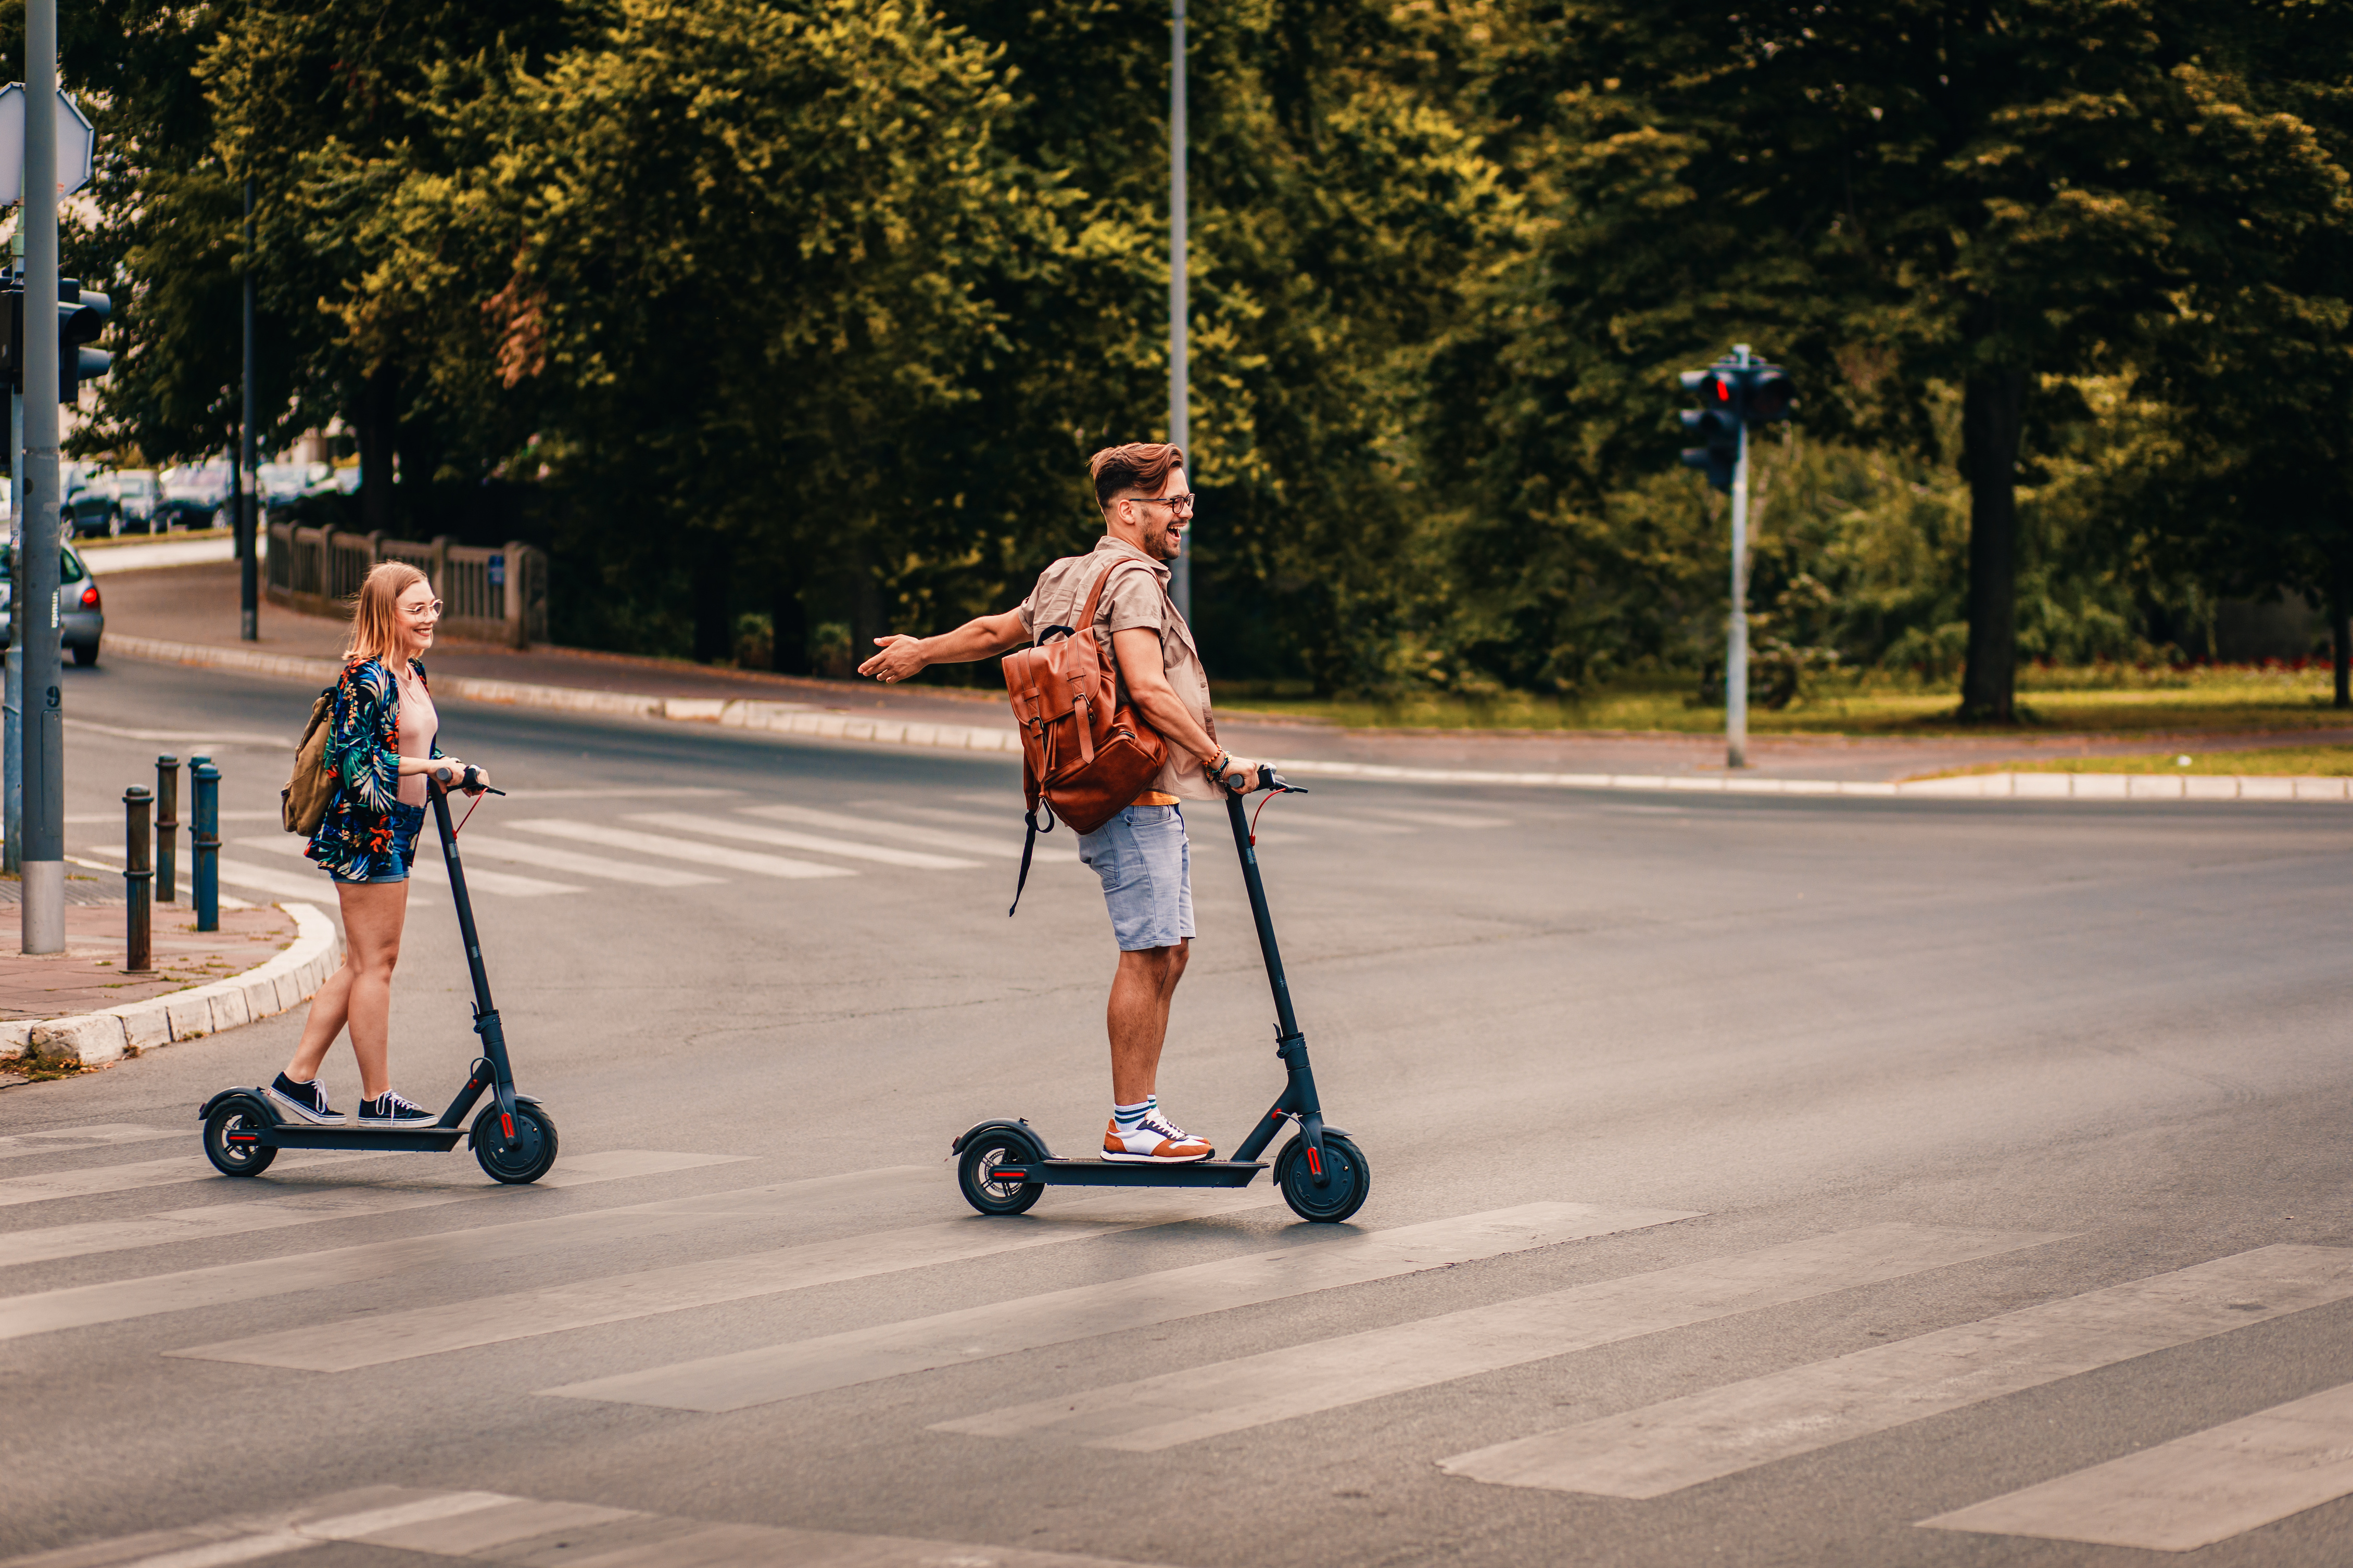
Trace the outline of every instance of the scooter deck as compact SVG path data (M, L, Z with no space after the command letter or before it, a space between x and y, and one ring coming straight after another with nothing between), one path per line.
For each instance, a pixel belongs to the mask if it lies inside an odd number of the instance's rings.
M1050 1185L1242 1187L1268 1167L1266 1163L1207 1160L1184 1163L1157 1164L1126 1163L1093 1160L1050 1159L1040 1162L1024 1162L1017 1167L1009 1161L994 1173L1001 1179L1011 1178L1018 1168L1023 1181Z
M280 1123L273 1127L251 1129L266 1147L447 1152L467 1135L467 1128L439 1125L398 1128L312 1127Z

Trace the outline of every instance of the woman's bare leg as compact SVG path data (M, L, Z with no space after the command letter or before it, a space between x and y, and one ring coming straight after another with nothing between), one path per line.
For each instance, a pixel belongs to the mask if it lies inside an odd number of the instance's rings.
M405 919L407 881L394 883L337 883L346 943L346 959L316 994L297 1050L286 1068L286 1077L298 1083L312 1080L335 1039L348 1026L361 1071L363 1100L379 1097L388 1089L388 1033L391 979L397 962Z

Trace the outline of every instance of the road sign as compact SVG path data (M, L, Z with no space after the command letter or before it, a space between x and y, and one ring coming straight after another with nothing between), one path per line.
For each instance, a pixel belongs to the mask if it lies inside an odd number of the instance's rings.
M95 134L91 122L64 90L58 90L56 173L59 197L78 193L89 184L93 174ZM26 98L23 83L11 83L0 90L0 205L16 205L23 200L24 130Z

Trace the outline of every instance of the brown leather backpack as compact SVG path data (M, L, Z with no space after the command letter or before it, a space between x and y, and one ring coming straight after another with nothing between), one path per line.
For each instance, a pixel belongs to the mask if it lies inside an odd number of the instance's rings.
M1034 646L1005 656L1000 664L1022 738L1028 830L1012 915L1027 878L1036 835L1051 830L1056 816L1082 834L1098 829L1149 787L1166 760L1166 743L1126 705L1118 703L1116 672L1092 632L1096 607L1113 573L1144 562L1115 558L1097 574L1074 626L1040 626ZM1041 803L1047 813L1043 827L1038 820Z

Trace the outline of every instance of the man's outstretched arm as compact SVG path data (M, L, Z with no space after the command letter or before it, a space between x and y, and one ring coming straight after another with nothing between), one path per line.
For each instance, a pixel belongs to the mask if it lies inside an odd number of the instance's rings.
M978 617L952 631L927 639L891 634L874 639L881 651L860 665L858 672L888 683L904 680L932 664L974 661L1001 654L1026 644L1030 638L1017 610Z

